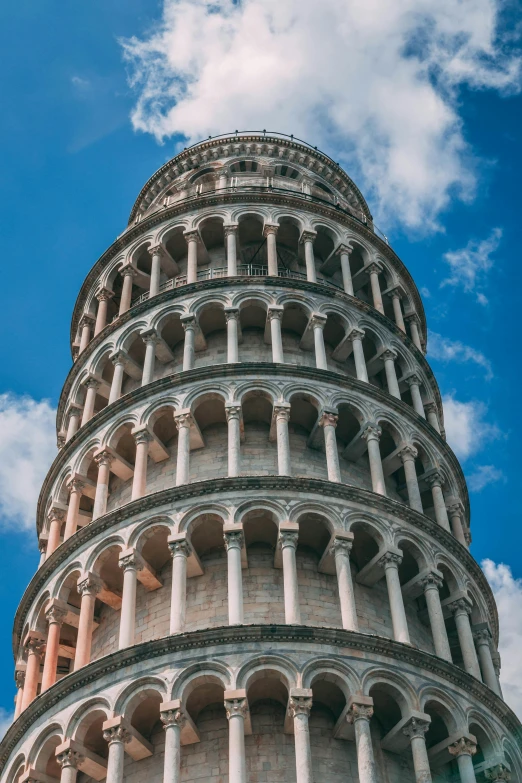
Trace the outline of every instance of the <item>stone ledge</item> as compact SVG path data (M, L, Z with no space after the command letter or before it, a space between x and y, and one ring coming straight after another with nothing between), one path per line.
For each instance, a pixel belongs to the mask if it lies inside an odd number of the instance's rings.
M60 566L70 552L96 535L109 529L115 524L126 521L134 514L139 514L176 501L200 497L210 494L258 490L266 497L268 492L315 492L322 497L331 497L375 507L390 515L407 522L437 539L448 550L454 554L482 587L492 622L492 632L496 643L498 643L498 614L491 589L481 569L467 549L458 542L451 533L440 527L436 522L403 504L378 494L353 486L331 482L325 480L274 476L253 476L246 477L211 479L200 482L194 482L147 495L124 505L102 516L79 530L68 541L61 544L37 571L26 589L16 612L13 631L13 647L15 659L28 608L52 571Z
M306 626L271 625L246 625L242 626L225 626L180 634L142 643L103 657L68 675L52 686L43 694L39 695L10 728L0 744L0 773L2 772L10 753L35 721L65 698L107 674L141 662L173 653L204 649L211 646L224 645L252 644L255 650L260 643L279 644L290 644L295 651L299 645L308 644L328 645L388 657L391 661L407 663L420 671L428 671L463 689L499 718L512 735L522 751L522 726L517 717L504 701L483 684L457 666L435 656L389 639L335 628L322 628Z

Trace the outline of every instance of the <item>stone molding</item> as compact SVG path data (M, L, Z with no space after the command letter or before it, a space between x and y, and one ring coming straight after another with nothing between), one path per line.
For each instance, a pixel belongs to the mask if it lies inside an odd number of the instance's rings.
M428 517L397 501L358 487L317 479L277 476L247 476L242 477L213 479L173 487L159 492L147 494L141 498L123 505L99 517L88 525L81 528L69 539L58 547L36 572L26 589L19 604L15 617L13 632L13 650L16 657L19 642L29 608L49 575L62 564L68 555L81 545L120 522L127 522L134 514L139 515L151 510L156 511L161 506L213 494L219 494L258 490L266 496L270 493L284 493L314 492L323 497L331 497L376 508L381 512L406 522L431 536L453 554L481 587L488 607L495 644L498 644L498 614L491 589L481 569L469 552L454 536Z
M172 635L139 644L107 655L64 677L35 699L11 726L0 744L0 775L11 752L22 739L25 732L50 709L59 704L66 698L77 693L79 689L96 682L102 677L148 660L179 652L203 651L212 646L230 646L237 651L239 644L250 645L253 653L259 650L259 644L289 644L292 651L311 644L334 646L343 656L342 648L365 653L414 667L419 672L429 672L462 689L500 720L522 748L522 726L515 714L502 699L472 675L434 655L386 638L339 629L296 625L246 625L242 626L226 626ZM321 647L320 657L326 655Z
M411 406L374 386L358 379L329 370L318 370L318 368L268 362L244 362L238 363L213 365L175 373L138 388L102 409L77 431L57 454L42 485L37 506L37 533L40 532L43 519L43 511L53 482L65 466L71 452L81 440L90 438L101 425L114 419L122 412L126 412L129 404L149 400L153 394L163 391L170 392L178 386L188 385L201 379L207 381L214 378L238 378L250 374L277 377L288 375L305 379L313 383L334 384L336 388L361 393L364 397L385 405L408 420L427 437L435 442L447 459L457 481L459 496L463 503L467 519L469 519L469 498L463 471L457 458L449 445L429 424L426 420L416 414Z

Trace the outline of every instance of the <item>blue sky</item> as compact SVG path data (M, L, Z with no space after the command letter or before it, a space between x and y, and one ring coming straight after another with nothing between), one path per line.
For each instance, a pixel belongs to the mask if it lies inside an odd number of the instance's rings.
M522 596L519 495L521 253L520 186L522 109L514 5L497 19L495 2L470 0L470 17L437 19L434 2L423 0L423 19L389 18L386 35L367 23L357 2L326 0L324 14L349 11L363 27L349 63L332 53L334 69L330 78L324 52L337 50L329 31L314 22L317 0L304 0L310 14L297 30L291 21L279 18L266 35L258 18L259 0L238 4L221 0L209 16L207 3L95 0L82 4L22 0L0 8L0 55L4 77L2 93L0 195L2 224L4 333L0 366L0 462L0 512L4 566L0 580L0 708L10 712L14 693L11 650L12 619L20 596L36 568L38 556L33 528L33 506L41 476L52 457L49 435L52 412L70 364L69 327L72 308L83 278L102 252L124 228L132 203L146 179L175 152L182 131L195 140L214 132L265 127L303 136L341 161L368 197L377 220L422 290L434 348L430 359L445 397L453 442L471 484L473 556L492 560L488 573L510 624L505 634L504 669L512 673L522 628L514 608ZM250 62L248 28L255 24L266 60ZM459 51L447 40L453 34L472 43ZM308 77L302 51L313 61L313 76ZM316 48L306 46L308 26L314 31ZM492 19L503 39L488 36ZM374 20L378 17L381 0L372 0ZM390 56L379 61L383 40ZM209 77L221 69L219 83ZM293 53L281 60L280 48ZM229 51L236 65L226 66Z

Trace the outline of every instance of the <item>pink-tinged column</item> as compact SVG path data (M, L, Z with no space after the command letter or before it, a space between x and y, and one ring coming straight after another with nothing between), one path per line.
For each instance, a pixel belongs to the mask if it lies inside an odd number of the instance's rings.
M66 603L58 599L53 599L47 606L45 610L45 616L48 623L48 631L41 687L41 692L44 692L56 682L61 629L67 613Z
M186 717L182 709L181 700L174 700L160 704L160 719L163 724L165 732L165 739L163 783L180 783L181 779L181 731L186 721Z
M78 523L78 516L80 507L80 503L85 484L81 479L75 477L70 480L68 485L70 493L64 535L64 541L71 537L76 532Z
M94 318L90 314L84 313L81 318L79 324L81 332L80 340L79 353L81 354L87 347L90 341L91 337L91 330L93 326L94 322Z
M25 671L19 670L15 672L15 681L17 689L16 701L15 705L14 720L16 721L20 714L22 709L23 695L25 680Z
M102 588L102 582L95 574L89 573L83 575L78 581L77 587L81 597L80 613L74 665L75 671L86 665L90 662L92 639L94 614L96 597Z
M40 667L42 657L45 646L45 640L41 635L36 632L29 632L24 645L27 656L27 664L21 709L23 712L36 697L39 683Z
M66 437L66 443L75 435L78 430L80 423L81 413L81 409L75 405L71 405L68 412L68 423Z
M159 294L161 271L161 259L166 255L165 250L161 244L148 248L148 252L151 257L151 272L150 277L149 298Z
M68 748L56 755L56 760L61 769L60 783L76 783L77 778L78 768L86 758L80 752L72 748Z
M118 351L110 357L110 359L114 367L113 377L112 379L108 403L111 404L118 400L121 396L124 376L125 360L124 354L120 351Z
M92 519L94 520L106 513L109 490L110 467L114 458L113 454L105 448L94 455L94 459L98 467L98 475L94 502Z
M190 471L190 429L192 418L190 412L173 415L178 432L177 460L176 469L176 486L189 483Z
M94 378L89 378L85 384L86 392L81 425L84 426L93 417L94 413L96 394L100 384L100 382Z
M129 549L122 552L119 557L119 567L124 571L122 602L120 617L119 646L120 650L133 645L135 642L135 625L136 605L137 577L138 571L143 570L144 563L142 558L138 552L133 549Z
M347 721L354 725L356 744L358 775L358 779L359 783L377 783L377 776L370 729L370 720L373 715L373 701L370 697L358 696L353 696L350 701L349 708L347 715Z
M296 767L296 783L313 783L313 779L312 760L310 742L309 723L309 718L312 707L312 699L313 695L311 689L304 689L292 688L290 691L288 707L288 714L293 720Z
M54 507L50 510L48 518L49 520L49 534L46 553L46 559L57 549L61 542L61 530L65 517L65 511Z
M149 446L152 438L147 429L143 429L132 433L136 444L136 450L134 471L131 496L131 500L135 500L144 496L146 492L147 478L147 470Z
M248 703L244 691L225 691L224 696L224 701L226 713L229 725L229 772L228 779L229 783L247 783L244 734L245 730L245 721L248 711Z

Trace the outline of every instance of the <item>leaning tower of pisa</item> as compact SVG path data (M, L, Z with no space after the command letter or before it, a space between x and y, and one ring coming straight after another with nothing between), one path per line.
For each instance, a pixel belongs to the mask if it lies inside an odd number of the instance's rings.
M461 467L446 442L440 393L425 356L426 326L422 303L410 274L376 227L364 198L347 174L325 154L295 138L262 132L213 137L181 152L152 176L136 199L127 227L89 271L74 307L71 334L73 363L60 398L57 421L59 451L42 487L37 513L41 562L18 607L13 637L17 691L15 719L0 747L0 783L144 783L412 783L522 780L522 727L503 699L499 683L498 620L491 589L469 552L469 500Z

